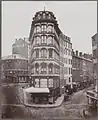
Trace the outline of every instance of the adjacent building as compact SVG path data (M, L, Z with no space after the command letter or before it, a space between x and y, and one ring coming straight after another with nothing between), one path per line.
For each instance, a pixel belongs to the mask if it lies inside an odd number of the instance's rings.
M89 83L93 82L93 66L92 55L90 54L85 54L87 53L82 54L84 53L77 51L79 50L74 51L73 49L72 54L72 81L78 83L83 83L84 82Z
M69 84L71 85L72 83L72 47L71 38L67 36L62 33L60 35L60 42L61 48L60 46L61 50L61 53L60 56L61 54L60 58L63 64L62 69L63 69L60 74L64 75L63 76L63 80L62 85L66 86L64 85Z
M94 72L93 70L94 75L94 79L96 85L97 84L98 74L98 70L97 72L98 68L97 70L98 65L97 67L98 63L98 33L97 33L93 36L92 37L92 45L93 59L93 66ZM98 91L98 87L96 90Z
M20 38L18 40L17 38L15 42L12 46L12 54L19 54L27 58L28 58L29 52L29 45L28 38L23 38L25 39Z
M94 69L93 73L94 79L93 79L95 82L95 88L96 89L92 90L87 91L88 105L90 109L89 110L94 116L96 112L98 116L98 33L96 33L96 34L92 36L92 45L93 59L93 69Z
M7 109L7 105L10 104L23 104L23 89L24 87L28 87L30 83L29 84L28 69L28 59L24 57L19 54L14 54L10 55L3 57L1 63L2 61L2 71L3 75L2 80L2 104L6 105L6 109Z

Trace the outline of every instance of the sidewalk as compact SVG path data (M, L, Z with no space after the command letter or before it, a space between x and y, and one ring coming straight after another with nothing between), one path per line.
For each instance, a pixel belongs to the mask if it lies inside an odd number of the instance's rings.
M55 104L31 104L25 103L24 105L28 107L41 108L48 108L57 107L61 105L64 100L64 95L60 96L56 101Z

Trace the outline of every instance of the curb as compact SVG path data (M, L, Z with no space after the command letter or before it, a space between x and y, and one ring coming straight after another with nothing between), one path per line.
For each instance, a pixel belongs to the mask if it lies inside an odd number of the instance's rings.
M62 104L64 100L64 95L62 99L62 100L59 104L47 105L33 105L25 103L24 106L27 107L40 108L52 108L59 107L61 104L62 106Z

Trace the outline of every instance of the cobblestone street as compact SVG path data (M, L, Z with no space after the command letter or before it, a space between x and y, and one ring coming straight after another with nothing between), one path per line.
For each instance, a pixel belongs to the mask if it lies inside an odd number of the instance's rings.
M38 108L36 109L32 108L28 108L30 112L31 111L33 119L34 118L40 118L53 119L57 119L55 118L62 119L66 118L69 119L82 119L82 116L80 114L80 109L85 108L85 101L87 101L83 98L85 98L85 93L82 89L82 91L80 91L76 93L72 96L72 101L64 102L60 107L52 108ZM80 95L81 97L83 99L80 99Z
M80 90L82 91L79 91L73 94L70 99L69 101L63 102L61 106L52 108L38 108L28 107L24 107L24 106L20 104L21 105L17 105L13 106L15 105L11 106L13 107L7 106L7 112L9 109L9 114L4 116L7 116L5 117L12 118L10 117L15 118L26 118L30 117L34 119L36 118L37 119L41 118L44 119L42 118L49 119L57 119L55 118L61 119L66 118L70 119L69 118L73 119L73 118L77 119L81 119L82 117L80 113L80 110L83 108L85 108L86 100L85 90ZM4 110L6 106L2 108L4 109L2 110Z

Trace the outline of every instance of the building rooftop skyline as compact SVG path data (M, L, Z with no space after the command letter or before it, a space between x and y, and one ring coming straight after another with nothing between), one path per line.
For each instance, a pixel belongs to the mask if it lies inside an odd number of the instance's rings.
M10 1L9 3L5 1L3 1L2 4L2 22L3 20L2 27L2 56L7 56L5 55L11 54L12 45L16 37L22 37L26 36L29 37L29 31L31 26L31 22L34 14L38 11L42 10L46 11L52 11L54 14L58 22L59 26L59 27L64 34L66 35L70 35L71 39L72 39L73 47L74 49L78 49L80 51L92 53L92 48L91 44L92 44L91 36L95 33L96 33L97 27L97 5L95 1L91 2L90 1L82 2L83 1L78 2L74 1L75 2L59 1L43 1L39 2L35 1L26 1L28 2L21 1L21 5L19 1L15 2ZM44 10L44 6L46 7L45 10ZM9 29L10 27L10 31Z

